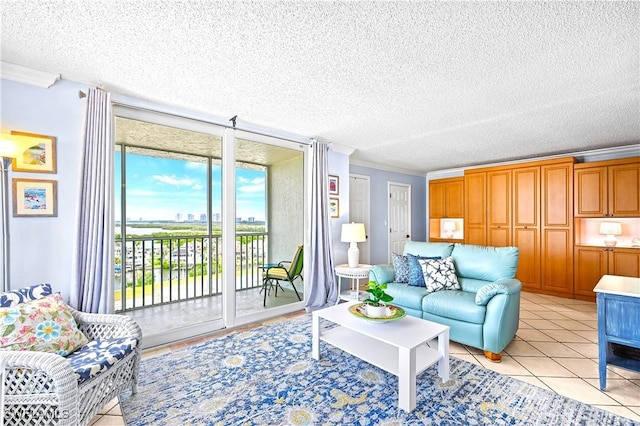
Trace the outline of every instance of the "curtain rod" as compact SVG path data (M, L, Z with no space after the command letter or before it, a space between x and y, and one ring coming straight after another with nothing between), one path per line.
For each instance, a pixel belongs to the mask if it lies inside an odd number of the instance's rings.
M151 112L154 113L165 114L180 118L182 118L200 122L207 124L212 124L224 128L243 131L254 134L273 138L306 145L311 145L314 138L308 138L310 141L304 141L296 140L281 136L277 136L267 133L240 127L238 127L236 122L238 116L236 115L229 119L232 123L232 125L196 118L190 117L185 115L162 111L153 110L148 108L142 107L119 101L111 100L112 104L122 106L128 108ZM77 93L80 99L84 98L88 95L81 90Z

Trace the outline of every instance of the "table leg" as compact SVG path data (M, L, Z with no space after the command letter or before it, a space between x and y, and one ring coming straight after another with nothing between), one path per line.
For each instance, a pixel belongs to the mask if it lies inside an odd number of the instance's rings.
M449 373L450 369L449 364L449 329L442 333L438 337L438 350L441 355L441 358L438 362L438 374L442 379L443 383L449 381Z
M319 355L319 339L320 331L319 316L315 314L312 314L312 356L315 360L319 360L320 356Z
M416 406L416 348L409 349L407 348L399 348L399 352L398 361L399 361L398 378L399 388L398 407L407 412L412 411Z

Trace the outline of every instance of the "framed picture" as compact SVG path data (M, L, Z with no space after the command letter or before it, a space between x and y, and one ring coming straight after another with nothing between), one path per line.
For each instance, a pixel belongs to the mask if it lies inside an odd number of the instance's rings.
M12 165L14 171L24 172L53 173L57 173L56 156L56 137L28 133L15 131L11 131L11 135L16 136L23 140L28 141L34 144L22 154L15 158Z
M44 217L48 216L53 217L57 216L57 182L53 180L25 179L16 178L12 178L13 196L13 215L17 217Z
M330 218L339 218L340 215L339 210L339 199L337 198L330 198L329 201Z
M339 177L337 176L329 175L329 195L339 195Z

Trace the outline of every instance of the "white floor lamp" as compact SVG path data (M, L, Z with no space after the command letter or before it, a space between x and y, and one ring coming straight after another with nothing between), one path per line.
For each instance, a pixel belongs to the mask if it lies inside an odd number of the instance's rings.
M16 137L6 134L2 134L0 138L0 197L2 220L0 231L0 235L2 238L2 248L3 258L2 269L3 271L1 292L10 291L10 242L9 219L9 194L8 171L13 159L18 155L23 153L26 149L30 147L30 143L21 141Z

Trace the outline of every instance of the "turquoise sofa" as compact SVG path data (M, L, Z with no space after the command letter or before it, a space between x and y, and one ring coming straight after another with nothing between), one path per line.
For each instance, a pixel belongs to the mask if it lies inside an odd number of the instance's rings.
M460 290L442 290L429 293L426 288L402 283L394 282L394 265L374 265L370 271L370 280L387 284L387 293L394 297L392 304L402 307L410 315L450 326L450 340L483 350L487 358L493 361L501 361L501 351L514 339L519 323L521 282L515 276L518 264L518 247L490 247L473 245L409 241L405 245L403 255L411 254L428 257L453 258L457 278L461 288Z

